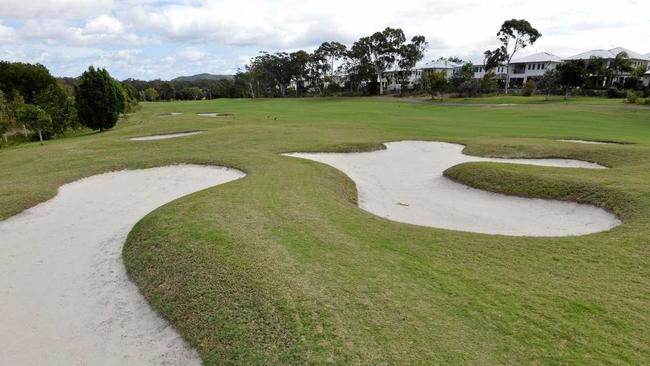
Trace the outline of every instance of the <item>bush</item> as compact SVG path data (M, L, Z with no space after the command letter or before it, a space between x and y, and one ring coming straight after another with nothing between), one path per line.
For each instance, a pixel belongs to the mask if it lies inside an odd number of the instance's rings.
M76 107L79 120L82 124L92 129L101 131L112 128L116 124L120 114L125 111L126 99L124 91L119 83L112 79L108 72L104 69L96 69L91 66L88 70L84 72L80 78L79 84L76 88Z
M637 100L639 97L635 91L629 90L628 89L626 97L628 103L633 104L634 104L638 101Z
M17 121L33 130L37 131L39 138L41 144L43 144L43 132L51 128L52 124L52 118L46 111L39 107L35 105L29 104L25 104L18 112Z
M522 96L532 96L535 90L536 86L535 82L532 80L527 80L524 86L522 94L524 95Z
M624 92L615 87L609 87L607 90L607 97L610 98L621 98L625 97L625 96Z
M458 88L458 92L464 97L473 97L477 94L480 87L480 83L478 80L472 79L473 80L468 80L462 83Z

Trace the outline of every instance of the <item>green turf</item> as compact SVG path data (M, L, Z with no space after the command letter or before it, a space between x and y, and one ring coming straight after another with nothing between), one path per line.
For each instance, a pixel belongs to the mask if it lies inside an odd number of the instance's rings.
M575 96L568 98L561 96L548 96L538 95L526 97L522 96L502 95L492 96L469 98L446 98L441 101L447 103L472 104L566 104L589 105L621 105L625 104L625 99L616 99Z
M376 99L325 99L245 100L145 104L142 110L111 131L0 150L0 218L5 218L53 196L59 185L107 170L148 167L180 162L226 165L246 171L248 177L189 196L162 207L142 220L130 234L124 253L127 269L152 305L196 347L207 365L238 364L645 364L650 355L650 109L637 107L557 103L507 107L443 106ZM323 164L278 155L290 151L350 151L379 148L382 142L409 139L451 141L467 144L467 153L495 156L566 157L595 161L608 166L610 170L562 169L482 163L466 164L448 169L447 176L477 187L513 194L588 202L612 210L622 217L625 223L609 232L570 238L523 238L474 234L400 224L379 218L357 208L355 186L345 175ZM203 134L185 138L142 142L126 141L129 136L202 129ZM556 138L607 140L630 143L618 145L585 145L556 142ZM195 117L194 112L234 112L234 118ZM180 116L158 117L163 112L185 112Z

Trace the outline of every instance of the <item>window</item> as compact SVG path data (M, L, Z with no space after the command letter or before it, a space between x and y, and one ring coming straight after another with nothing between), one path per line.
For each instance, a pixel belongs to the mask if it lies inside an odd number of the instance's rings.
M542 70L544 70L546 65L544 64L542 64L541 67Z

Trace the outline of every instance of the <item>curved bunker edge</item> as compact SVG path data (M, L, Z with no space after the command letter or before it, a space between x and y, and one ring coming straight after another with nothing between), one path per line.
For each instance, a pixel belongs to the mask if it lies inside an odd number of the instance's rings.
M477 157L462 154L463 145L450 143L425 141L386 142L386 150L356 153L287 153L282 155L313 160L332 166L347 175L357 186L359 207L371 213L394 221L437 228L487 234L546 237L584 235L608 230L621 224L620 219L608 211L590 205L563 201L512 196L475 189L443 176L443 172L450 167L467 162L494 162L572 168L608 169L596 163L567 159L510 159Z
M242 178L246 173L230 168L186 164L135 170L124 170L91 176L61 186L55 197L0 222L0 290L0 312L13 315L6 319L0 332L0 358L10 364L144 364L197 365L201 363L197 353L182 339L171 325L154 311L128 276L122 258L122 248L129 232L140 219L160 206L192 193Z

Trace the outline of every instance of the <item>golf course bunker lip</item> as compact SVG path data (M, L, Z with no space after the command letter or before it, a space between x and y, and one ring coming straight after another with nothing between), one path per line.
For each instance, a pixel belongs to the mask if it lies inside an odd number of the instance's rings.
M4 316L0 330L0 361L4 365L197 365L201 363L196 351L189 347L170 324L155 313L128 277L122 259L122 247L131 228L145 215L168 202L198 191L242 178L245 174L240 171L223 167L192 165L175 165L148 169L117 171L93 176L61 186L57 196L0 223L0 313Z
M571 143L589 144L606 145L619 145L623 143L621 143L606 141L583 140L577 139L559 139L556 141Z
M221 117L230 117L235 116L231 113L225 113L215 112L212 112L208 113L197 113L198 116L207 117L214 117L212 118Z
M176 138L190 136L204 133L204 130L194 130L192 131L188 131L168 133L150 135L146 136L142 136L132 137L128 139L131 141L145 141L160 140Z
M569 236L589 234L608 230L620 224L620 220L613 214L594 206L569 202L511 196L475 189L453 181L443 176L443 172L450 167L467 162L492 162L525 164L554 167L607 169L597 164L583 161L560 159L509 159L487 158L463 155L463 145L439 142L413 141L387 142L385 150L356 153L292 153L284 155L318 161L339 169L350 177L357 185L359 207L374 214L394 221L430 227L479 233L518 236Z

